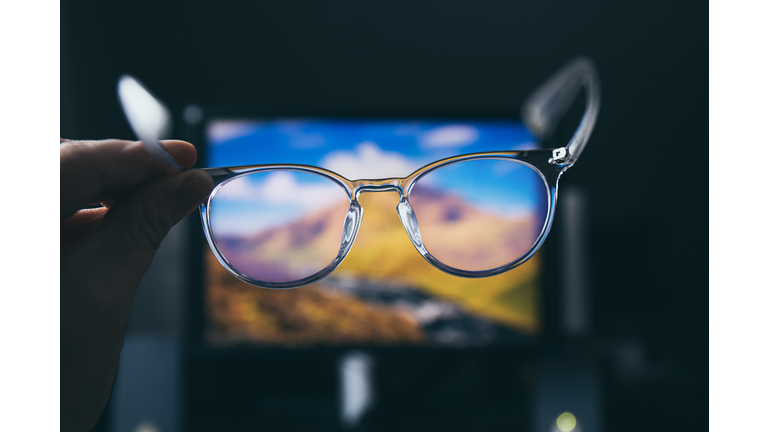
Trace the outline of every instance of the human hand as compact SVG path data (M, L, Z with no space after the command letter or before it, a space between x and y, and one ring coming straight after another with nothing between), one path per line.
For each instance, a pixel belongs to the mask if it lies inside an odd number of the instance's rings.
M214 184L211 177L202 171L191 170L175 176L166 175L162 166L152 158L140 142L114 140L94 141L62 141L60 148L60 279L61 287L60 314L61 431L88 431L95 425L108 401L116 377L124 329L128 319L136 290L158 247L170 228L192 211L210 194ZM187 168L194 164L197 155L194 146L182 141L164 141L163 145L182 167ZM91 203L102 203L103 208L85 209Z

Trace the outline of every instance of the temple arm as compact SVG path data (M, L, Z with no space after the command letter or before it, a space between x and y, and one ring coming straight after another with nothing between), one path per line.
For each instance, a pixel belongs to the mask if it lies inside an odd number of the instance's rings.
M562 116L570 106L583 86L586 92L586 109L579 125L574 135L566 146L567 154L562 162L572 165L583 150L590 136L597 118L600 106L600 85L595 66L590 59L580 57L571 61L531 94L524 104L522 110L522 118L525 124L534 136L541 139L549 135Z

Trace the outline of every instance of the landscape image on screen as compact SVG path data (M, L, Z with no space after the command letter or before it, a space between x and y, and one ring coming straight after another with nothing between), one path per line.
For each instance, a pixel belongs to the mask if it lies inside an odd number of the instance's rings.
M222 267L210 250L206 250L205 313L205 339L216 347L248 344L291 347L355 345L480 346L523 343L538 334L540 323L539 299L542 267L539 254L518 268L497 276L477 279L455 277L434 268L417 252L405 231L395 210L399 197L396 192L363 193L359 200L364 212L358 236L347 258L335 272L320 281L297 289L275 290L255 287L238 280ZM427 163L450 156L483 151L533 149L537 146L521 123L495 120L484 121L297 119L217 119L207 123L207 167L278 163L293 163L319 166L336 172L349 179L403 177ZM234 184L223 198L218 218L220 249L241 262L235 265L275 278L294 270L271 264L269 258L283 254L312 270L326 260L318 246L339 237L347 204L312 183L304 186L289 178L263 177ZM412 201L420 222L434 220L433 245L446 249L444 263L472 265L526 248L543 217L537 206L541 207L541 187L534 175L514 177L522 189L515 209L502 209L513 216L505 220L498 215L502 203L492 200L492 186L479 191L472 181L457 182L452 193L442 192L436 185L452 183L458 175L446 169L444 178L425 180L418 197L415 193ZM304 210L272 214L245 192L267 199L281 188L292 192L275 197L296 196L315 202ZM509 175L509 167L478 164L467 167L475 171L459 174L470 179L492 174ZM245 235L254 227L254 214L261 215L261 231ZM288 250L286 244L303 246Z

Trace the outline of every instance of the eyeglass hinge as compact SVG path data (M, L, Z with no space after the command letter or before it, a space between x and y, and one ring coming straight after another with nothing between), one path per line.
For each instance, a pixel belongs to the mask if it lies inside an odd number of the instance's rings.
M563 147L555 149L552 152L552 158L551 158L547 161L552 164L560 163L564 162L567 158L568 157L568 153L567 148Z

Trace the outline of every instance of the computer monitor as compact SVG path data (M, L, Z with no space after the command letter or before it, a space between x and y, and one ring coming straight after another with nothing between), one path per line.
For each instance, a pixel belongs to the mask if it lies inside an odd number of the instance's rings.
M310 285L290 290L272 290L250 286L229 274L204 244L202 265L203 269L199 334L201 344L214 350L235 347L290 348L333 347L459 347L520 346L535 340L542 330L542 261L540 252L520 267L490 278L461 278L441 272L423 259L408 239L395 210L399 197L394 193L361 194L360 199L364 212L357 240L344 263L328 277ZM307 164L330 169L348 178L379 178L405 176L427 163L455 155L485 151L538 149L538 145L520 121L494 118L384 118L228 116L207 115L198 127L203 139L203 165L208 167L279 163ZM234 217L231 224L241 223Z
M543 347L559 337L559 230L553 229L546 243L526 264L498 276L474 279L451 276L431 266L413 247L396 213L397 192L362 193L359 198L364 214L355 244L340 267L319 282L294 289L274 290L252 286L238 280L217 261L204 238L198 215L190 235L190 286L185 357L185 421L190 430L246 430L256 424L268 430L337 430L349 407L344 400L346 382L340 370L361 352L372 361L367 378L374 399L360 423L370 422L372 430L398 430L404 420L412 427L458 429L483 421L507 430L527 430L532 390L531 361ZM185 111L184 137L198 146L198 166L207 167L279 163L307 164L328 168L348 178L402 177L430 162L454 155L485 151L542 148L520 122L508 117L427 117L268 115L239 110L191 107Z

